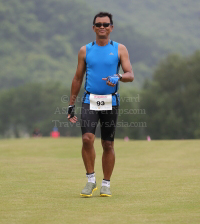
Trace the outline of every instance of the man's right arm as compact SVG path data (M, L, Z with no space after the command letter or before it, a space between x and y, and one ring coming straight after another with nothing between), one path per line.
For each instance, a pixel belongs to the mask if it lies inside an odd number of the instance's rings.
M71 90L70 101L70 105L74 105L75 103L76 98L80 90L82 83L86 68L85 62L86 50L86 46L83 46L80 50L78 56L78 64L76 72L72 82Z
M86 46L82 46L80 50L78 56L78 63L77 67L76 72L72 81L71 89L70 100L70 104L68 105L74 105L77 97L79 93L83 80L84 75L86 70L85 60L86 52ZM69 114L68 117L69 119ZM72 117L70 120L71 121Z

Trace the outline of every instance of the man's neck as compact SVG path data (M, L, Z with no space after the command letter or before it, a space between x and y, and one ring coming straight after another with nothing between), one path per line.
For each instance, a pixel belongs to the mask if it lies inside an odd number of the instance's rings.
M103 39L96 38L96 44L100 46L106 46L109 42L110 39L109 38Z

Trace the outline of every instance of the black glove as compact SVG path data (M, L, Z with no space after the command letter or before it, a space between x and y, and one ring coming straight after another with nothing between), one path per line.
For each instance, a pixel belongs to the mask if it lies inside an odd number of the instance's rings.
M74 117L75 105L70 105L68 108L68 115L69 115L71 116L67 119L69 119Z

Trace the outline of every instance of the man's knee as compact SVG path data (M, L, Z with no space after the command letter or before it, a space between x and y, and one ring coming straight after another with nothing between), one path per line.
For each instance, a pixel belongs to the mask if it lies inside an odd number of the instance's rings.
M111 141L102 140L102 144L104 152L105 151L109 151L114 150L113 146L113 142Z
M82 137L82 141L84 146L86 147L89 146L94 143L94 135L91 133L85 133Z

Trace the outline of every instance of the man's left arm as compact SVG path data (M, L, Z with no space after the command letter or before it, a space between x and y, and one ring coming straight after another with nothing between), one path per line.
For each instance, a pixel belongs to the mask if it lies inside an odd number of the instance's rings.
M124 74L121 74L122 76L120 80L120 81L125 82L132 82L134 79L134 75L133 71L129 57L129 54L127 49L124 45L120 44L119 44L118 48L120 60L122 68L124 72Z
M105 80L107 85L111 86L112 87L116 86L119 80L123 82L132 82L134 79L134 75L130 61L128 51L124 45L120 44L119 43L118 50L118 57L119 55L121 65L124 72L124 74L115 74L106 78L102 78L102 80Z

